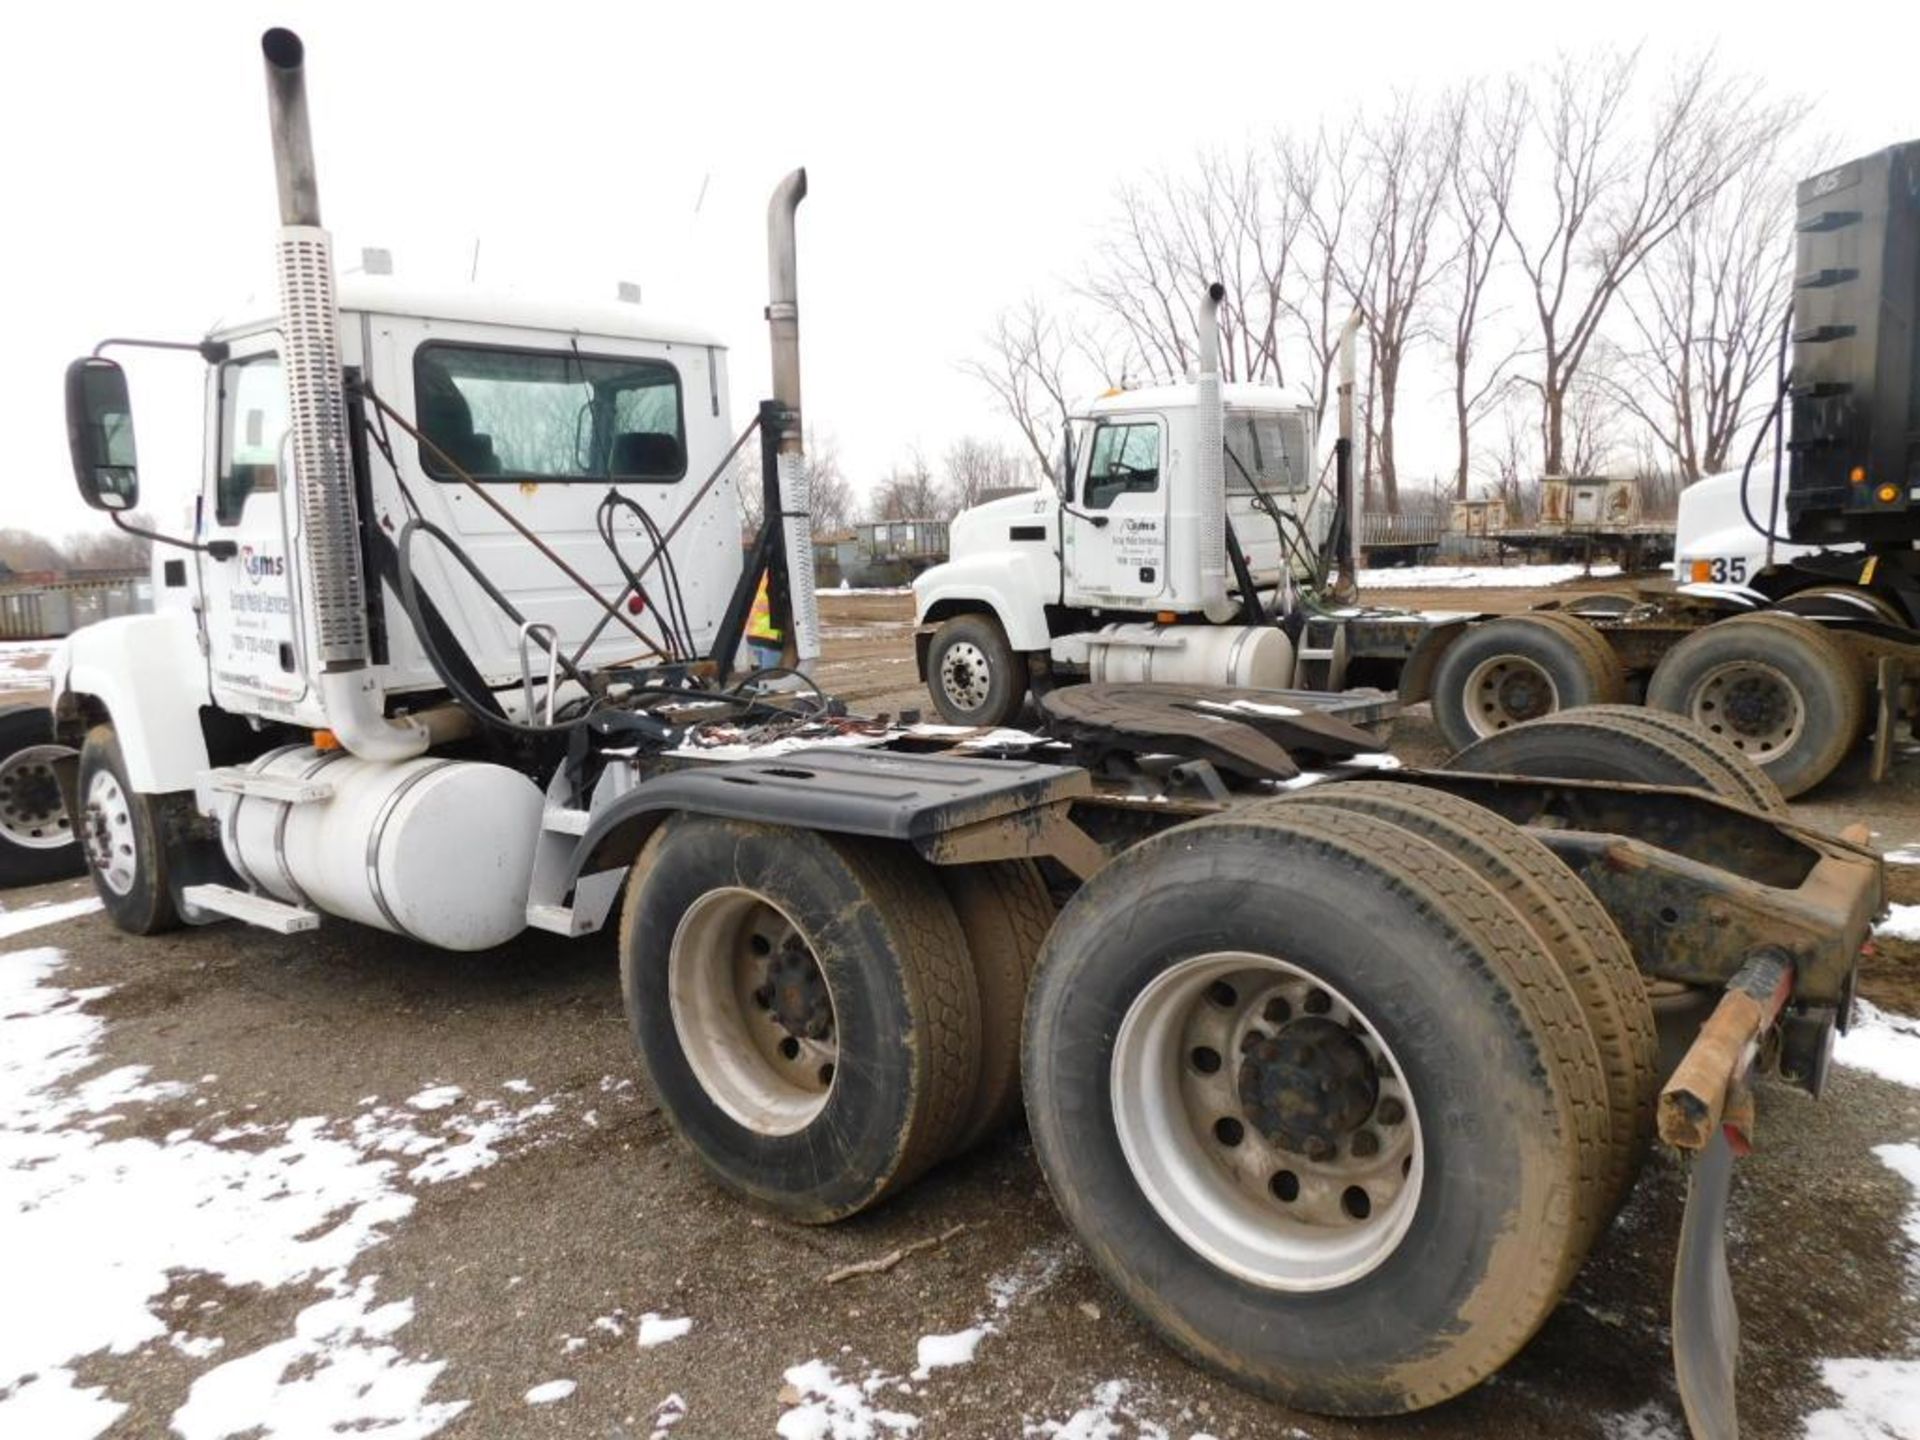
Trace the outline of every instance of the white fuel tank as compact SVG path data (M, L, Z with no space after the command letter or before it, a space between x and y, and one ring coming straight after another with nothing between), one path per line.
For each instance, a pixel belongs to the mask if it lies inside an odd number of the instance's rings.
M262 756L246 769L265 776L323 781L333 791L327 798L296 803L255 795L220 794L217 814L227 860L256 888L290 904L300 904L452 950L481 950L504 942L524 929L533 857L541 822L542 796L529 778L500 765L424 757L398 762L367 761L342 752L291 746Z
M1273 626L1216 626L1131 623L1106 626L1092 638L1089 656L1090 678L1094 683L1157 682L1230 685L1241 688L1282 689L1292 684L1293 648L1286 634Z

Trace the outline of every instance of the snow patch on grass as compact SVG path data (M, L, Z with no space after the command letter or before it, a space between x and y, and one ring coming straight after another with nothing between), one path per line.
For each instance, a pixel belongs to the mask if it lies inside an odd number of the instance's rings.
M1104 1382L1094 1388L1088 1402L1064 1419L1023 1422L1023 1436L1030 1440L1119 1440L1123 1437L1135 1437L1139 1440L1171 1440L1164 1426L1138 1413L1129 1397L1135 1387L1128 1381L1115 1379Z
M1802 1432L1806 1440L1904 1440L1916 1434L1915 1417L1920 1417L1920 1358L1889 1359L1849 1357L1821 1361L1822 1382L1837 1396L1838 1404L1807 1415ZM1904 1234L1913 1248L1908 1257L1910 1273L1920 1281L1920 1143L1907 1142L1876 1145L1874 1154L1914 1189L1903 1223Z
M879 1407L872 1400L873 1393L897 1382L895 1378L875 1371L859 1382L844 1379L832 1365L818 1359L788 1368L783 1377L795 1401L779 1418L776 1429L782 1440L876 1440L883 1435L905 1435L917 1429L921 1421L914 1415Z
M406 1103L418 1110L431 1112L451 1107L464 1096L464 1090L457 1085L443 1084L425 1088L410 1098Z
M1367 590L1471 588L1532 588L1556 585L1585 577L1597 579L1613 578L1621 574L1618 565L1596 565L1588 571L1578 564L1525 564L1506 566L1415 566L1400 568L1363 569L1358 576L1363 597Z
M350 1279L350 1267L412 1212L416 1202L405 1187L453 1178L495 1162L499 1142L555 1108L545 1101L516 1111L493 1099L427 1119L415 1108L371 1106L347 1122L315 1115L284 1124L230 1123L199 1139L192 1125L173 1126L160 1141L126 1133L118 1126L149 1104L191 1096L196 1086L151 1080L144 1066L99 1067L106 1021L84 1007L109 989L65 989L54 982L65 957L56 948L40 947L0 955L0 1225L7 1237L7 1281L0 1293L0 1435L95 1435L124 1409L102 1389L79 1386L71 1362L101 1352L125 1355L165 1343L191 1362L208 1360L221 1346L168 1324L166 1298L180 1280L203 1275L234 1288L311 1287L315 1300L300 1311L293 1334L199 1374L172 1426L184 1440L258 1431L267 1439L364 1430L395 1440L432 1435L465 1409L465 1403L428 1401L443 1364L399 1351L392 1339L414 1314L410 1299L376 1304L373 1278Z
M919 1338L913 1379L926 1380L934 1369L948 1368L971 1363L980 1344L991 1331L991 1326L977 1325L951 1334L927 1335Z
M426 1396L444 1368L444 1362L408 1360L390 1341L414 1316L410 1299L373 1305L374 1281L370 1276L343 1293L305 1308L296 1319L294 1335L212 1369L195 1380L185 1405L175 1412L170 1426L184 1440L216 1440L257 1431L262 1440L302 1440L308 1436L341 1433L376 1433L388 1440L425 1440L468 1409L468 1401L430 1402Z
M103 906L97 897L88 896L83 898L64 902L43 902L18 909L9 909L0 905L0 939L6 939L40 927L65 921L100 910Z
M1602 1416L1600 1420L1601 1431L1606 1440L1686 1440L1685 1422L1673 1416L1658 1402L1650 1401L1633 1410Z
M1890 905L1887 917L1874 927L1876 937L1906 941L1920 941L1920 904L1906 903L1895 903Z
M571 1397L577 1389L577 1382L571 1379L555 1379L534 1386L525 1392L524 1401L530 1405L542 1405L551 1404Z
M1840 1064L1869 1071L1886 1079L1920 1089L1920 1020L1884 1011L1865 1000L1857 1000L1855 1015L1848 1033L1836 1037L1834 1057Z
M636 1334L638 1348L649 1349L681 1338L691 1330L694 1322L691 1318L667 1318L653 1312L646 1312L641 1318Z

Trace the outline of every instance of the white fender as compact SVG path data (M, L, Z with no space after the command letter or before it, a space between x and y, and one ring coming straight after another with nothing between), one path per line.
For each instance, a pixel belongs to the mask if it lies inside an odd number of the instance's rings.
M209 763L198 708L211 704L205 661L197 649L195 625L190 613L162 613L106 619L78 630L56 648L48 664L56 714L71 697L90 696L104 706L115 725L130 784L140 793L157 793L190 790Z
M1058 565L1050 552L1032 556L1004 551L961 556L929 569L914 581L917 623L927 623L927 614L943 601L963 601L972 609L988 608L995 614L1015 652L1044 651L1051 645L1043 607L1058 595Z

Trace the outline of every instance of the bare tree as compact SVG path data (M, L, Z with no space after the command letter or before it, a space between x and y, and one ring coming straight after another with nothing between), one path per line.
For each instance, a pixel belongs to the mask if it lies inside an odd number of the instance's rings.
M869 519L884 521L938 519L947 519L954 513L952 499L946 488L936 481L920 452L915 448L904 462L896 463L872 493L869 503Z
M847 528L855 517L856 505L852 487L842 468L836 438L809 429L805 441L806 447L812 529L815 535L824 535Z
M1441 102L1439 122L1459 137L1460 150L1449 172L1443 219L1452 248L1446 266L1449 276L1447 332L1456 436L1455 499L1467 498L1471 471L1473 429L1504 392L1517 344L1492 363L1486 364L1478 343L1489 278L1493 273L1503 231L1498 217L1510 205L1525 104L1525 88L1512 79L1491 94L1475 84L1456 90Z
M150 564L152 541L114 528L79 533L68 536L62 546L66 569L76 571L143 569ZM149 522L136 514L130 523L145 527Z
M1793 188L1780 166L1753 165L1709 203L1692 213L1621 298L1634 332L1633 343L1622 351L1618 401L1650 431L1684 484L1726 468L1735 439L1750 416L1751 402L1770 380L1776 330L1791 289L1790 218Z
M1544 159L1544 180L1518 186L1496 210L1532 291L1540 349L1540 371L1526 381L1537 390L1546 473L1565 473L1569 457L1567 412L1570 394L1613 299L1649 256L1801 117L1804 108L1798 101L1766 101L1753 80L1726 76L1712 57L1677 66L1647 113L1651 122L1636 126L1639 54L1637 50L1580 59L1563 54L1529 105L1529 118Z
M1015 422L1043 474L1051 474L1055 467L1054 442L1067 415L1076 371L1091 367L1104 377L1098 347L1087 340L1071 322L1053 313L1036 298L999 312L993 329L985 336L982 356L963 362L961 368L989 388L1002 411Z
M956 512L971 508L993 492L1031 488L1034 482L1031 463L1025 456L996 442L965 435L948 447L944 459L945 489Z
M1459 156L1459 140L1445 109L1430 112L1402 92L1384 114L1361 124L1362 181L1349 244L1331 251L1341 282L1365 317L1373 358L1368 393L1370 475L1376 473L1385 510L1397 514L1400 506L1394 427L1400 380L1408 352L1424 331L1428 290L1446 261L1435 244L1435 230Z
M1351 312L1354 283L1362 278L1350 264L1343 275L1340 262L1363 179L1365 158L1354 122L1335 129L1322 126L1309 140L1282 134L1272 142L1277 179L1302 217L1302 234L1292 249L1291 279L1286 286L1286 306L1302 336L1311 365L1302 387L1319 415L1326 412L1341 333Z
M1193 315L1201 295L1216 281L1226 290L1219 312L1222 372L1226 380L1278 384L1282 381L1281 334L1288 311L1282 294L1304 217L1293 193L1278 184L1254 152L1204 154L1182 175L1162 174L1145 184L1124 186L1117 196L1117 213L1082 292L1109 317L1126 342L1129 370L1172 381L1185 378L1196 358Z

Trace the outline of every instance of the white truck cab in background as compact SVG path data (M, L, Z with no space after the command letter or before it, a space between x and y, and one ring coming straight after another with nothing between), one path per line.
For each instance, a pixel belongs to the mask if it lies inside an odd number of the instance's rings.
M1071 474L1065 484L989 501L958 516L950 526L951 558L915 579L918 661L938 709L955 724L1001 724L1015 715L1035 675L1217 681L1273 688L1291 683L1291 648L1283 632L1270 626L1227 626L1243 607L1226 589L1235 578L1205 572L1203 535L1230 529L1246 571L1270 614L1284 607L1294 585L1324 548L1335 507L1315 485L1315 413L1271 387L1198 382L1108 393L1071 420ZM1224 467L1224 507L1209 533L1209 487L1220 492Z

